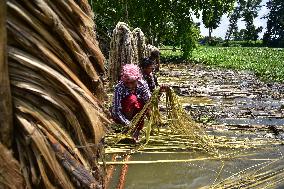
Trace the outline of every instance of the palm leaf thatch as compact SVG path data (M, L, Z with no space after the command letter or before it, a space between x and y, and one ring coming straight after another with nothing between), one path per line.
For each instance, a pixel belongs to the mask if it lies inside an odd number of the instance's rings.
M105 96L100 76L104 74L104 57L100 51L94 30L93 14L87 0L79 1L70 0L58 1L41 0L29 1L7 0L8 61L9 72L14 110L16 136L14 140L15 146L14 152L20 164L23 177L27 188L43 187L48 188L104 188L102 170L98 162L102 146L101 141L106 129L105 125L109 123L101 103Z
M20 169L20 165L18 161L14 158L12 154L5 146L0 143L0 161L5 163L0 164L0 188L20 189L23 189L24 187L24 179L21 173Z

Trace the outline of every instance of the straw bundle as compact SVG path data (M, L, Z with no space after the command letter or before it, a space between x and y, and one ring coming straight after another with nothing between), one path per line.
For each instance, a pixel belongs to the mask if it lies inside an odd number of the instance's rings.
M156 47L150 44L147 44L145 47L144 55L145 57L149 57L151 54L151 52L158 51L160 50Z
M138 62L137 63L141 61L144 57L145 45L145 38L144 34L140 28L135 28L132 32L133 36L133 40L132 38L133 44L133 49L135 54L134 57L134 62Z
M109 62L108 69L110 85L111 87L116 84L120 77L120 71L122 66L126 64L138 64L145 57L150 55L152 51L158 50L159 49L151 45L146 46L145 42L145 38L144 34L140 28L135 28L132 32L127 24L123 22L119 22L116 27L113 31L110 47Z
M104 125L109 122L104 113L101 102L104 96L104 92L100 75L104 74L104 58L99 48L95 37L93 17L88 1L84 0L79 2L71 0L57 1L36 0L32 1L25 0L21 1L7 0L8 14L7 24L8 34L8 61L14 111L16 136L15 141L16 146L15 153L21 165L27 188L41 187L50 188L99 188L103 187L102 171L97 162L102 147L100 143L105 131Z
M110 52L109 59L108 72L110 85L111 87L116 84L120 77L120 71L122 66L126 64L137 63L135 62L134 61L134 56L132 38L132 33L127 24L123 22L118 22L113 32L110 45Z
M282 144L281 141L274 139L255 138L251 139L247 138L239 138L224 136L215 136L207 134L207 133L203 125L194 121L191 117L183 108L177 96L172 89L167 90L165 100L166 98L166 116L167 122L162 124L168 127L165 129L160 129L162 121L162 114L159 109L159 102L161 98L159 88L153 92L150 100L143 108L133 119L131 123L132 127L126 135L123 134L115 136L110 135L107 137L107 141L115 141L110 143L110 145L114 144L124 138L132 135L135 131L135 127L142 118L144 121L145 141L144 146L138 148L132 149L128 146L118 145L120 146L112 146L128 153L130 151L134 152L137 150L142 151L146 147L147 149L168 151L191 150L203 150L214 157L221 158L233 158L241 154L252 153L253 150L269 148ZM159 130L156 134L150 138L153 129ZM150 145L145 146L150 142Z

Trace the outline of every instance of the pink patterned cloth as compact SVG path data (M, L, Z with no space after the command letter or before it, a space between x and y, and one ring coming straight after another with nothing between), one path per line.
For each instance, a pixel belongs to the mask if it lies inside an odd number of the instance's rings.
M133 64L125 64L122 69L121 72L121 80L124 82L130 81L137 80L141 78L142 78L142 76L140 70L138 66Z

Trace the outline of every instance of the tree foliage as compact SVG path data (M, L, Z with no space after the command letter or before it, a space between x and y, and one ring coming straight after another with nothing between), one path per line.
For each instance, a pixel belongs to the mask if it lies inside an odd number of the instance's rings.
M149 43L156 46L164 42L172 41L173 44L182 48L185 57L190 55L190 51L194 46L193 40L196 38L196 26L193 22L192 17L194 14L198 17L199 16L198 12L203 10L204 14L206 14L203 19L204 22L209 23L211 28L215 28L218 26L213 24L216 20L215 17L220 17L232 7L235 0L227 0L223 1L219 0L198 0L194 1L182 0L89 0L93 8L97 25L97 34L99 35L99 39L102 38L108 40L110 35L116 24L120 21L125 22L130 26L134 28L138 27L141 29L147 38ZM209 13L208 9L213 10L213 17ZM189 35L194 32L193 36Z
M245 40L248 42L252 40L252 41L256 41L257 40L259 36L258 35L262 30L264 28L260 27L256 27L254 24L254 19L258 16L258 12L261 7L260 3L261 3L262 0L238 0L237 2L237 6L235 7L233 12L230 16L229 22L230 21L229 27L226 34L226 41L227 41L233 38L235 40ZM240 18L242 18L242 19L245 23L246 28L239 31L238 30L237 23Z
M227 0L223 1L219 0L210 0L202 5L201 10L202 8L202 20L205 26L205 27L209 29L209 42L211 38L211 34L213 30L214 29L215 29L219 26L221 19L222 16L227 13L231 10L235 1L233 0Z
M253 22L256 17L258 16L258 12L261 7L260 4L262 0L247 0L242 14L243 20L244 20L246 24L246 28L244 34L244 40L248 40L247 41L251 40L256 41L258 38L258 33L260 33L261 32L263 28L261 27L256 27Z
M238 29L237 23L238 21L241 17L241 13L243 8L244 0L238 0L237 5L234 9L233 13L230 15L229 22L230 22L229 25L228 30L227 30L225 38L227 42L232 38L232 37L237 35Z
M266 17L268 18L267 25L267 31L265 32L263 40L266 45L280 47L284 47L284 1L282 0L270 0L267 4L267 8L270 9L270 12L268 16Z

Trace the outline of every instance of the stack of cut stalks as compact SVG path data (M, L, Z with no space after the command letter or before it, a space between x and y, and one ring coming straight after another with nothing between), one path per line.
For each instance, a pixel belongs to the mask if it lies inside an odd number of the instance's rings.
M36 0L32 1L26 0L7 0L8 62L14 112L14 155L21 165L21 172L24 178L27 188L103 188L102 171L98 164L98 158L102 147L100 141L104 135L105 129L104 125L109 122L104 113L101 102L105 94L100 76L104 73L104 57L99 49L94 30L93 14L87 0L68 0L58 1Z
M158 51L160 50L156 47L150 44L149 44L145 46L144 56L148 57L152 54L150 53L154 51Z
M132 41L134 52L134 62L135 62L139 63L142 59L143 58L145 57L145 46L146 48L145 42L145 38L144 34L140 28L136 28L132 31L133 37Z
M108 69L109 84L111 88L117 83L120 77L120 71L123 65L128 64L138 64L145 57L149 57L152 51L159 51L158 48L150 44L146 45L145 38L144 34L140 28L136 28L132 31L126 23L122 22L118 22L114 30L113 31L110 46L109 60Z
M120 71L122 66L126 64L136 63L134 61L134 53L132 41L133 35L127 24L123 22L118 22L114 30L113 31L110 46L109 63L108 67L109 83L110 87L111 87L116 84L120 77Z

